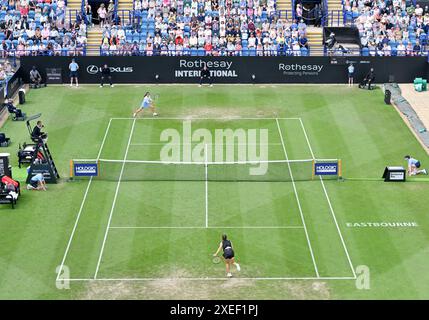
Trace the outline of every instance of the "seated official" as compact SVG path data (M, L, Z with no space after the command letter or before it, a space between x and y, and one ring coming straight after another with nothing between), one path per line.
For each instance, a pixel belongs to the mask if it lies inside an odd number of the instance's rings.
M33 66L30 72L30 79L31 83L34 88L40 88L41 86L42 78L39 72L36 68L37 67Z
M13 101L12 99L8 99L4 104L5 108L6 106L10 114L13 114L15 119L20 118L24 117L23 116L22 110L17 108L13 105Z
M33 130L32 135L32 139L37 140L37 141L44 140L45 143L47 139L47 133L41 131L44 126L41 121L37 121L37 123Z

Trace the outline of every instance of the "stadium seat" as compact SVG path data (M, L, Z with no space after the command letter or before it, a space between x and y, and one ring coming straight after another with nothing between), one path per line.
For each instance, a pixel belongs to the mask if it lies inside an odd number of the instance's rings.
M308 49L305 47L301 47L300 51L302 56L308 56Z

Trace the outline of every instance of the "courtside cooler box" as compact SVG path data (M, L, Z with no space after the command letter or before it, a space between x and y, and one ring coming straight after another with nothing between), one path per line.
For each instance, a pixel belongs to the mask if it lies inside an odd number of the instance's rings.
M21 89L23 88L19 89L18 95L19 97L19 104L24 104L25 102L25 89Z
M403 167L399 166L387 166L384 171L382 178L384 178L385 183L386 182L405 182L406 180L406 171Z
M6 175L10 177L11 177L11 167L9 164L9 158L10 154L8 153L0 153L0 176Z

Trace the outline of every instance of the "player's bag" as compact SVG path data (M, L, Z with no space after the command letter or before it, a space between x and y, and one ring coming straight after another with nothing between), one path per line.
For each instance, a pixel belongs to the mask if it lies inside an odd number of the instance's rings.
M18 182L9 177L5 175L1 178L1 182L6 185L11 184L15 186L15 188L18 188L19 184Z

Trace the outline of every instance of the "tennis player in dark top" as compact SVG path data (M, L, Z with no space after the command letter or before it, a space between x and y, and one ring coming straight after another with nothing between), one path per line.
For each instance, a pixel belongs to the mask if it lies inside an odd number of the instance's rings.
M227 277L232 277L230 270L231 265L234 264L237 269L237 271L240 271L240 265L234 261L234 252L233 248L232 243L231 241L227 239L227 235L223 233L222 237L222 240L217 250L213 255L213 256L217 256L222 249L223 251L223 256L226 266Z
M200 82L199 86L201 87L203 83L204 80L209 83L209 84L211 87L213 86L212 81L212 79L210 75L210 71L205 64L200 73L201 73Z
M108 79L110 84L110 87L113 87L111 72L111 71L107 64L104 64L101 71L101 82L100 87L104 87L103 86L105 79Z

